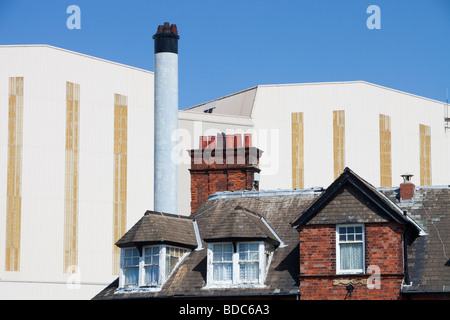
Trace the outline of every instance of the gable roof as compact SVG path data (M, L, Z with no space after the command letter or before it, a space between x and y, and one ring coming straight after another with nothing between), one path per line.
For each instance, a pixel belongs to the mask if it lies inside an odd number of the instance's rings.
M401 224L405 224L412 228L419 235L424 235L425 233L423 229L413 220L409 217L396 205L392 201L379 191L372 185L360 177L349 168L346 167L341 175L322 193L320 197L316 198L300 216L290 224L295 228L308 223L310 221L343 189L350 186L356 190L366 201L365 205L370 205L374 207L378 213L388 220L394 221Z
M193 222L188 217L152 211L147 211L141 219L115 243L119 247L123 247L138 246L161 243L171 244L183 247L192 248L197 248L197 242Z

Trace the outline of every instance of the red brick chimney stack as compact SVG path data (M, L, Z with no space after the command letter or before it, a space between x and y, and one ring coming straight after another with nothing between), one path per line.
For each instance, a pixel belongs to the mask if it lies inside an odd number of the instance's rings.
M411 182L412 174L407 173L400 176L402 176L404 180L400 185L400 200L403 201L407 201L412 199L414 195L415 187L415 185Z
M222 191L259 190L258 182L254 180L255 174L260 172L259 166L259 159L262 154L261 150L252 146L252 134L244 134L244 146L241 134L229 135L220 133L216 136L200 137L199 142L199 149L193 149L188 151L191 157L191 213L193 212L208 199L209 195Z

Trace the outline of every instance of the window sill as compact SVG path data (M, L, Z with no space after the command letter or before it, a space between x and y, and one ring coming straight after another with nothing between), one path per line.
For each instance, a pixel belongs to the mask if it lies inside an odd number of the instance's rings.
M260 289L266 287L264 284L256 283L257 282L253 283L248 283L228 284L210 284L203 287L202 289L206 290L221 289L241 289L239 288L246 289L252 289L250 288Z
M157 292L161 291L162 288L160 287L149 287L141 286L143 287L135 286L129 286L127 287L117 288L114 293L115 294L134 293L144 293Z
M358 270L354 271L342 271L336 272L336 275L340 275L338 276L345 275L343 276L348 275L363 275L366 273L362 270Z

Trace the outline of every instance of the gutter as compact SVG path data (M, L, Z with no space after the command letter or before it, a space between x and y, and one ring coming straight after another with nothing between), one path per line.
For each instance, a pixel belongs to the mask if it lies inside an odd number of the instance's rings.
M187 299L191 300L194 299L203 300L209 298L225 298L230 300L235 299L251 298L266 297L292 297L296 299L294 300L299 300L300 295L299 291L295 293L268 293L241 295L190 295L160 296L148 296L126 297L118 297L111 299L104 299L98 298L94 300L144 300L142 299L149 300L180 300Z
M401 290L401 293L404 294L412 294L429 293L435 293L446 294L450 294L450 291L448 290L444 291L432 290L425 290L421 291L415 290L408 291L408 290L405 291Z

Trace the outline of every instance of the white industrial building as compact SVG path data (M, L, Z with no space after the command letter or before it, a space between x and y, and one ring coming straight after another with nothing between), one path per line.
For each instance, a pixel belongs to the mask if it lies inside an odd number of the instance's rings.
M282 188L308 188L314 186L328 186L342 171L346 166L353 168L375 185L384 187L397 186L402 182L401 175L406 172L413 173L416 185L438 185L450 183L450 131L447 105L442 102L361 81L346 82L261 85L186 109L182 112L208 113L212 116L221 114L250 119L255 138L254 145L266 152L261 157L261 176L260 189Z
M0 299L90 299L117 277L119 256L113 243L148 210L153 210L154 76L152 72L45 45L0 46ZM403 172L414 173L413 182L417 185L450 185L450 129L446 129L446 105L440 102L361 81L349 82L278 85L262 85L207 102L178 112L178 210L181 215L190 215L189 149L198 148L199 136L220 133L253 133L253 145L264 151L260 161L261 174L260 189L284 189L328 186L345 167L349 166L374 185L386 187L399 185Z

